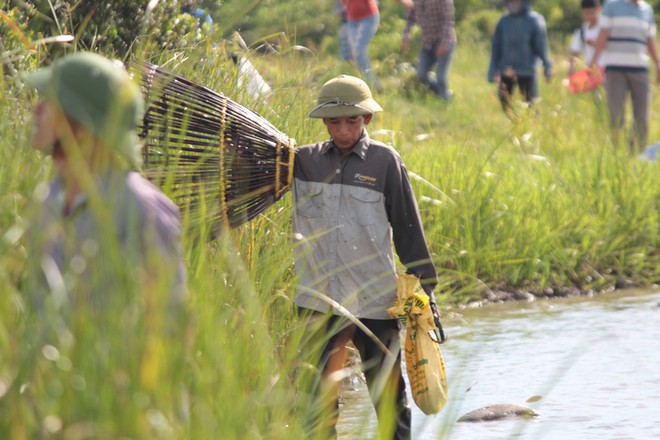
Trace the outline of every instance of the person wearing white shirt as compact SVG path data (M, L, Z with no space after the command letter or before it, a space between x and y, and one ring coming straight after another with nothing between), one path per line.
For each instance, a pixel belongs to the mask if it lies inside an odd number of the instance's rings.
M593 57L596 41L600 32L599 19L601 11L601 5L599 0L582 0L581 3L583 22L580 28L576 29L573 34L570 46L571 56L569 62L569 75L575 71L575 67L581 55L582 55L584 63L588 63ZM599 65L604 67L604 60L600 60Z

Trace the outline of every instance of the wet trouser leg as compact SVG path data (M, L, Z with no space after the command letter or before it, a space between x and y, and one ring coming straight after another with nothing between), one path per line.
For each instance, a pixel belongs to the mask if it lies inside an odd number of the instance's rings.
M389 349L393 356L386 356L378 345L361 330L342 317L301 309L301 315L311 317L310 321L317 320L316 324L310 326L310 330L322 338L329 338L323 349L319 363L321 376L312 387L314 406L311 419L307 426L311 439L333 439L337 437L336 424L339 416L338 403L340 378L332 375L343 368L347 357L346 345L351 339L359 351L370 396L378 415L380 437L384 440L389 437L398 440L409 440L411 436L411 411L406 398L405 383L402 375L399 331L398 320L377 320L361 319L360 321Z
M400 342L398 320L380 320L360 319L363 324L387 347L394 356L386 356L378 345L361 330L357 328L354 338L354 343L360 354L370 395L378 416L379 432L381 439L392 438L396 440L409 440L411 436L411 410L406 399L405 383L402 375Z
M323 347L318 361L319 373L311 385L310 393L311 397L309 418L305 424L309 439L320 440L337 439L336 425L339 414L338 398L340 381L334 378L331 374L342 369L346 356L345 346L352 335L352 327L348 325L348 321L334 315L314 311L300 307L299 312L302 317L308 319L307 326L310 336L310 342L316 349L317 345L322 343Z

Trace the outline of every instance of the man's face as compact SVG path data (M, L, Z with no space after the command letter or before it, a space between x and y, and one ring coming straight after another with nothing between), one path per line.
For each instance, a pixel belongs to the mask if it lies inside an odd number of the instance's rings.
M582 9L582 12L583 20L591 24L595 24L598 20L600 12L600 8L595 7L593 8L586 8Z
M57 107L42 98L33 109L33 128L31 138L31 144L33 148L46 154L50 154L56 170L59 175L67 177L72 174L71 167L68 163L67 155L61 141L62 134L64 130L72 131L72 129L66 117Z
M33 108L33 127L31 137L31 144L34 149L46 153L51 153L53 147L58 139L57 122L57 111L53 106L45 100L41 98Z
M516 14L517 14L521 11L522 7L522 0L508 0L507 3L507 7L511 13Z
M372 116L371 114L370 114L353 117L325 118L323 120L332 139L335 144L342 152L346 152L350 151L360 138L364 127L370 123Z
M94 146L92 133L72 121L55 105L41 98L33 109L33 128L30 141L33 148L46 154L50 154L58 174L65 176L73 175L82 164L91 163L98 150ZM70 161L71 152L74 151L75 161Z

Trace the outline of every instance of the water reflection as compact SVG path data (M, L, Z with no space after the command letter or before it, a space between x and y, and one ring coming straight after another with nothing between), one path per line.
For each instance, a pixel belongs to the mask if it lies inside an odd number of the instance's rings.
M462 440L541 439L660 439L660 290L650 291L627 291L586 299L576 298L519 304L505 304L464 311L461 318L447 320L446 324L450 338L443 350L450 386L450 398L447 406L439 415L427 417L413 405L413 439L458 439ZM363 384L343 393L344 402L339 427L340 439L366 439L372 437L375 427L375 416ZM460 416L472 410L495 403L525 404L541 414L533 420L509 420L481 423L454 423ZM525 403L531 396L542 396L540 401Z

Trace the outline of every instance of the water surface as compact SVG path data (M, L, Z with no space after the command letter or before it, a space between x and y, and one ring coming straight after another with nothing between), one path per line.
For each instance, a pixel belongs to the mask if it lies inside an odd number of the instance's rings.
M449 402L440 414L427 417L413 405L413 439L497 440L502 439L640 440L660 438L660 290L649 291L626 291L587 298L577 298L496 305L461 312L461 316L444 320L450 340L442 347L450 388ZM376 418L363 384L357 384L355 390L345 389L339 428L341 439L371 439ZM497 403L513 403L527 405L539 413L539 417L529 420L508 420L478 423L455 423L460 416L474 409ZM526 404L532 396L539 396L540 400Z

